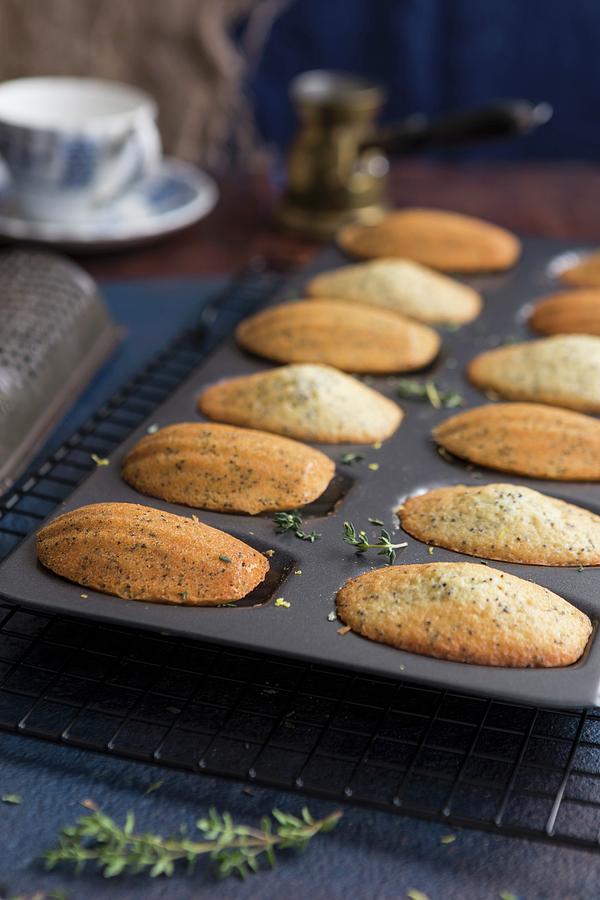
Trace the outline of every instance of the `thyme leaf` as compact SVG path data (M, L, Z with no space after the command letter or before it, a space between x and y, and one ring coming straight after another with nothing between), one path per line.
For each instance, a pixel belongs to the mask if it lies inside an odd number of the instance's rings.
M440 843L444 845L450 844L456 841L456 835L452 834L445 834L447 835L443 835L440 839Z
M291 532L299 539L313 543L322 536L315 531L307 532L303 531L303 523L302 518L296 509L290 512L279 512L274 515L273 522L276 527L276 533L282 533Z
M463 398L457 391L445 391L440 389L432 379L425 382L420 382L408 379L399 379L396 385L396 389L399 396L405 399L413 399L427 401L436 409L447 408L455 408L463 405Z
M90 456L93 462L99 467L110 466L110 461L108 458L102 457L95 453L91 453Z
M160 789L164 783L164 780L161 779L150 783L144 792L144 796L148 795Z
M361 530L357 532L355 527L351 522L345 521L343 524L343 540L356 548L356 552L360 554L370 550L376 549L379 555L387 556L388 564L392 564L395 560L396 556L396 550L401 549L407 546L407 542L392 544L389 532L382 527L380 537L374 542L370 542L365 530Z
M146 872L152 877L174 874L179 864L186 863L190 872L200 856L208 856L215 864L217 874L221 877L236 875L242 878L258 870L263 860L273 867L276 851L290 849L303 850L318 833L332 831L343 814L337 811L321 819L314 819L306 806L298 817L275 808L270 816L263 816L259 828L235 823L228 811L221 814L211 807L207 816L198 820L195 824L202 838L195 840L183 830L177 837L135 832L135 816L129 811L122 826L99 809L78 819L74 825L63 828L59 833L57 846L45 852L46 868L52 869L63 863L73 863L76 873L82 872L88 864L94 864L105 877Z
M456 462L456 457L453 456L445 447L441 446L437 446L437 453L446 461L450 463Z
M357 452L351 452L344 453L340 458L340 462L346 465L350 465L356 462L361 462L364 458L364 454Z

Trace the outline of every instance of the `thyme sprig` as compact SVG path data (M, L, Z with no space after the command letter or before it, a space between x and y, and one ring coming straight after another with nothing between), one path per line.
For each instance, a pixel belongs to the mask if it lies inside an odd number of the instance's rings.
M430 380L423 382L407 379L400 379L396 384L396 389L398 394L401 398L422 400L427 401L436 409L447 408L455 408L463 405L463 398L458 392L441 390L434 381Z
M370 542L365 530L361 530L357 532L355 527L351 522L345 521L343 524L343 540L355 547L358 554L374 549L378 550L378 555L382 555L387 556L388 564L392 564L395 560L396 556L396 550L401 549L407 546L407 542L393 544L391 541L391 536L385 528L382 528L380 536L376 542Z
M164 837L149 833L136 833L134 814L129 812L122 827L98 808L81 818L74 825L61 830L57 846L45 853L46 867L51 869L62 863L73 863L78 874L89 864L95 864L106 878L128 872L132 874L147 873L152 877L173 875L178 863L186 863L190 873L201 856L208 856L215 864L217 873L221 878L233 874L243 878L259 869L262 859L274 867L276 851L290 849L303 850L318 833L333 830L343 813L336 811L321 819L314 819L307 808L302 808L301 818L274 808L272 817L264 816L258 828L235 823L228 812L222 814L211 808L207 816L198 820L196 826L202 836L202 840L194 840L186 835Z
M273 520L276 527L276 533L280 533L293 532L296 537L302 540L313 543L322 536L315 531L307 532L303 531L303 523L302 518L296 509L290 512L279 512L274 515Z

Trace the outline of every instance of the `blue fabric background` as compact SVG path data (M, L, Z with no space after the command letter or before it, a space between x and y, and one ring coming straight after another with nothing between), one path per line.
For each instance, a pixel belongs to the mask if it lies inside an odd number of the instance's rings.
M596 0L294 0L276 21L249 88L264 137L281 148L287 144L293 131L293 112L287 96L288 83L295 74L314 67L345 70L373 78L387 85L389 96L384 119L390 122L417 111L433 113L483 104L499 98L517 97L550 102L556 111L553 121L526 139L461 152L462 156L497 157L596 158L600 156L600 3Z

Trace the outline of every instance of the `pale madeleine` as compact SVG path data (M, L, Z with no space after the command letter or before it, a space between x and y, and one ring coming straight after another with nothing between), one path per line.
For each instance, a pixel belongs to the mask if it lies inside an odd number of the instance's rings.
M533 341L503 346L480 354L472 360L467 369L470 380L477 386L486 391L492 391L506 399L532 401L574 409L583 412L600 412L600 337L584 335L558 335Z
M385 439L395 432L403 418L403 412L397 404L350 376L326 365L295 364L221 381L206 388L198 398L198 409L208 417L215 420L277 433L302 440L326 443L365 443Z
M475 289L408 259L382 259L342 267L320 273L310 281L307 287L308 293L316 299L323 297L332 297L370 307L384 308L428 324L443 324L460 325L470 322L478 316L482 305L481 296Z
M590 511L523 486L508 484L488 484L475 486L455 485L437 488L407 499L397 512L404 530L421 541L473 556L509 562L553 566L577 566L600 565L600 517Z
M336 595L337 616L354 631L369 639L411 652L453 661L490 666L519 667L545 667L566 666L576 662L585 650L592 628L590 618L567 601L545 588L507 573L476 563L439 563L391 566L373 570L348 582Z

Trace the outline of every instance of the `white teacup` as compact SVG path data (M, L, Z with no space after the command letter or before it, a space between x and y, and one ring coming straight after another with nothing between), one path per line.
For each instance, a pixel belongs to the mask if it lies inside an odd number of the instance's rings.
M156 122L156 106L152 98L137 88L115 82L80 78L43 77L18 79L0 84L0 160L5 164L14 196L25 214L36 219L62 220L85 216L124 193L130 185L156 168L160 160L161 148Z

